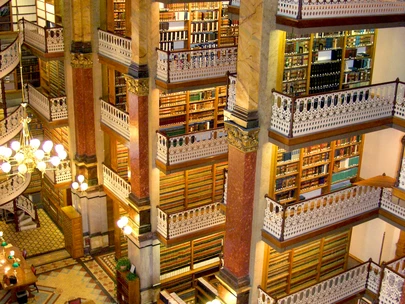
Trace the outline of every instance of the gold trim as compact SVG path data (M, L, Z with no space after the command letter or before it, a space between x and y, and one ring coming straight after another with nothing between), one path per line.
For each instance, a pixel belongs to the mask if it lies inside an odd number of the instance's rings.
M89 54L75 53L71 53L71 64L73 68L92 68L93 66L93 62L91 56L93 55Z
M225 128L228 134L228 143L236 148L241 151L245 153L257 151L258 147L258 142L259 128L249 129L243 129L235 124L229 123L225 123Z
M126 81L128 91L137 95L138 96L148 96L149 94L149 78L142 78L136 79L129 75L125 74L124 73L124 77Z

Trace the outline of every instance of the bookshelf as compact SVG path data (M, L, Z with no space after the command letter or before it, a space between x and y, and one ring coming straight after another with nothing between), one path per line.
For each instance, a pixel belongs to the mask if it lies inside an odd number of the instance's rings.
M289 33L284 33L282 62L283 68L279 78L279 89L285 94L296 96L308 94L313 94L336 90L368 85L371 83L371 79L374 53L374 46L376 38L376 34L374 30L371 29L367 30L358 30L334 32L325 32L301 35Z
M129 150L126 146L119 142L117 142L117 147L116 145L117 152L116 156L117 162L117 171L118 175L128 182L129 176L128 177L129 167Z
M53 61L49 61L48 65L49 67L49 93L50 97L55 97L64 96L66 95L65 90L65 82L64 61L54 60Z
M123 74L118 71L115 71L115 78L114 76L115 82L115 105L120 109L126 112L127 111L126 100L127 102L127 97L126 82Z
M31 51L27 48L23 46L22 49L22 55L21 62L22 66L23 80L25 84L30 84L36 87L40 87L40 74L39 61L37 57L33 55ZM17 68L17 87L20 91L21 87L21 78L20 73L21 73L19 68Z
M137 304L141 303L140 300L140 284L139 277L137 277L133 280L128 280L127 277L128 271L124 271L116 270L117 290L117 303L122 304Z
M0 7L0 30L1 32L5 32L12 31L13 29L12 25L11 6L11 2L9 2Z
M126 34L126 13L125 0L113 0L113 16L114 28L113 32L118 35L125 36Z
M166 51L202 48L214 48L220 46L232 46L237 45L238 27L238 21L236 17L230 18L227 12L227 4L220 2L197 2L195 3L188 3L160 4L160 21L159 25L160 33L160 39L159 48Z
M226 105L226 86L221 86L207 89L173 93L162 93L159 98L159 118L160 129L165 131L169 134L173 135L206 130L223 126L224 119L223 112Z
M270 197L281 203L285 204L327 193L350 185L350 180L358 177L363 145L363 137L359 135L298 149L289 152L279 148L275 154L275 166L270 183Z
M290 294L342 272L346 270L350 244L351 230L329 236L302 246L280 253L271 248L267 245L265 248L265 268L262 286L266 286L266 291L273 296L280 297Z

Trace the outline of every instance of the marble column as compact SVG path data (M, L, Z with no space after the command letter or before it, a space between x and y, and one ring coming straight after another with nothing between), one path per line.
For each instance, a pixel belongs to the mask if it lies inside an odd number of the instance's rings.
M224 266L218 274L218 278L221 283L218 290L219 296L224 302L229 304L236 303L248 303L250 286L249 267L253 214L253 210L256 164L259 128L247 129L241 127L234 123L225 123L225 127L228 133L229 146L228 159L228 184L226 213L225 238L223 256L224 254Z

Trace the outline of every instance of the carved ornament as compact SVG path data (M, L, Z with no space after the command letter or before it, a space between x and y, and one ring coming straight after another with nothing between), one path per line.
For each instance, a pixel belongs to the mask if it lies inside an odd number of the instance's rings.
M91 54L75 53L71 53L71 64L73 68L92 68L93 64L93 62L91 58Z
M235 147L239 150L245 153L257 151L258 147L258 142L259 128L249 129L244 129L234 124L229 123L225 123L225 129L227 130L228 136L227 136L229 144Z
M149 78L134 78L124 73L124 77L126 81L128 91L137 95L138 96L148 96L149 94Z

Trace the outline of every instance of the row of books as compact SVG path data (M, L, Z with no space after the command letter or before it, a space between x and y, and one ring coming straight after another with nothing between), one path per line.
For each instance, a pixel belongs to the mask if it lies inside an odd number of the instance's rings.
M311 146L303 148L303 151L304 155L314 153L321 152L322 150L329 149L330 147L330 143L322 143L320 144Z
M192 20L218 20L219 18L219 12L218 10L214 10L212 11L203 11L205 12L199 11L193 11L191 14Z
M285 67L287 68L291 68L303 66L307 66L308 64L308 55L303 55L305 56L295 56L291 57L291 56L285 58Z
M305 157L303 159L302 165L304 166L314 164L320 162L324 162L328 160L329 160L329 152L323 152L325 153L316 154L311 156Z
M299 160L300 156L300 149L298 149L291 151L287 152L287 151L282 153L278 153L277 157L277 161L280 162L290 161Z
M361 135L357 135L346 138L343 138L335 141L335 145L337 146L344 145L351 143L360 143L361 141Z
M188 12L160 12L159 18L160 20L160 22L171 21L187 21L189 18Z
M309 45L309 41L296 41L288 42L287 40L285 47L285 53L288 54L299 54L308 53Z
M349 168L354 166L358 166L359 164L359 156L353 156L355 157L348 158L342 159L344 160L336 161L334 164L334 169L340 169L340 170L345 168Z
M328 181L327 176L322 176L324 177L317 178L313 180L305 181L301 183L301 191L304 191L312 188L316 188L322 186L324 186Z
M191 23L191 31L194 32L201 32L214 31L218 31L218 21L212 21L210 22L195 22Z
M215 97L215 91L213 88L212 90L208 90L195 92L196 91L190 92L189 98L189 101L197 101L209 99Z
M168 42L179 40L187 40L188 38L188 31L186 30L182 30L180 31L161 32L160 33L160 41L163 42L170 41Z
M328 173L328 169L329 165L327 164L323 165L322 165L314 167L307 169L302 170L301 177L305 178L306 177L315 175L319 175Z
M358 172L358 167L354 167L343 171L337 172L332 174L332 183L333 183L349 179L356 177Z
M334 157L336 158L347 157L352 155L355 154L359 153L359 145L351 145L351 146L340 148L335 150L334 153Z
M275 186L275 190L278 191L288 188L296 186L296 176L288 176L290 177L281 178L276 180Z
M295 172L298 172L298 163L292 163L292 164L277 166L276 169L276 173L277 177L279 175L287 174Z

